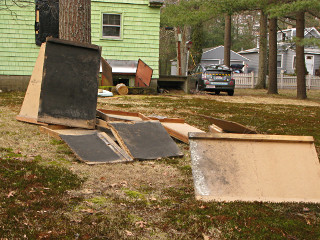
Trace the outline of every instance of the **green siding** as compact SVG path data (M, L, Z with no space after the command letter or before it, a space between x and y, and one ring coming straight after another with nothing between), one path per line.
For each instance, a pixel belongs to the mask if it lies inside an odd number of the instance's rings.
M11 1L6 1L9 5L7 9L0 5L0 75L31 75L39 49L35 42L34 21L35 23L35 8L34 4L26 3L19 7L15 5L10 5Z
M149 0L92 0L92 28L92 43L97 45L102 46L102 56L107 59L128 60L137 60L140 58L150 66L154 71L153 78L159 78L158 64L159 60L159 39L160 9L148 7ZM15 5L9 6L10 11L0 6L0 75L31 75L38 54L39 48L35 43L35 34L34 30L35 14L35 8L34 4L27 3L22 8ZM122 39L106 39L102 38L102 13L121 13L123 18L122 25Z

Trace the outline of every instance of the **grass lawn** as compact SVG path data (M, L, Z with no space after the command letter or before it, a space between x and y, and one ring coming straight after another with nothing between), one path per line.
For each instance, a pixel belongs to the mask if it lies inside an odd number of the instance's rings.
M206 203L195 200L194 193L189 146L177 141L178 146L186 155L182 158L175 158L120 164L89 166L77 161L67 145L39 132L38 126L16 121L15 117L19 112L25 93L12 92L0 94L0 239L230 239L320 239L320 204L294 203L278 203L214 202ZM165 95L150 96L132 95L98 99L98 107L107 109L140 112L146 115L157 115L183 118L188 123L204 130L211 124L200 115L207 115L237 122L266 134L303 135L314 135L318 156L320 152L320 91L308 91L308 100L303 101L295 99L296 94L293 90L280 91L278 96L267 95L265 90L236 89L235 96L219 95L187 95L180 92L172 92Z

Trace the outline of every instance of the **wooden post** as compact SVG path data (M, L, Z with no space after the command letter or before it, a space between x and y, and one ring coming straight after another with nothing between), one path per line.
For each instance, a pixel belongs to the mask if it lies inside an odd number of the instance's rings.
M280 73L280 88L283 89L283 88L284 74L282 70Z
M251 88L254 88L255 86L255 77L254 72L251 72Z
M311 88L311 85L312 75L310 74L308 74L308 84L307 82L308 90L312 89Z

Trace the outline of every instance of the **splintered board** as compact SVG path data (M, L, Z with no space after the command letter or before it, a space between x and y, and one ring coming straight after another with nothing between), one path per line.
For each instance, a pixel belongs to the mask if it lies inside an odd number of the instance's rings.
M101 83L102 86L113 86L112 68L108 63L102 56L101 59L101 64L102 68Z
M65 135L61 134L59 135L68 145L72 150L79 160L83 161L88 164L95 164L110 163L125 162L132 161L132 158L125 152L109 137L104 133L89 133L91 134L75 135Z
M41 88L38 115L38 121L53 124L57 124L76 127L80 127L92 129L95 127L95 114L97 102L98 80L99 67L100 65L101 50L99 46L51 38L47 38Z
M135 159L147 160L156 159L164 157L182 156L183 155L179 148L166 131L163 127L159 121L146 121L142 122L110 122L109 124L114 135L117 139L119 144Z
M38 113L40 94L41 86L42 82L43 68L45 50L46 46L45 43L41 45L38 56L29 83L24 99L19 115L16 118L17 120L32 123L39 124L43 124L39 122L38 121Z
M319 162L312 137L304 136L251 135L244 134L210 133L191 133L189 136L192 165L192 171L194 182L196 199L206 201L259 201L282 202L309 202L320 203L320 167Z

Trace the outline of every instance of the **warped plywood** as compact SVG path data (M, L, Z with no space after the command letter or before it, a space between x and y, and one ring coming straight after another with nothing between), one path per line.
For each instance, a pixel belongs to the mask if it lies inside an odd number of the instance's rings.
M159 121L141 121L137 122L109 122L110 127L114 135L117 139L119 144L135 159L148 160L161 158L166 157L181 156L183 155L179 148L166 131L163 127Z
M55 124L92 129L95 127L95 114L97 102L98 80L101 52L100 46L51 38L47 38L45 53L45 59L43 67L43 71L38 112L38 121L51 124Z
M102 86L113 86L112 68L108 63L102 56L101 59L102 73L101 78L102 82L101 83Z
M105 133L99 133L94 133L73 135L69 135L61 134L59 135L68 145L72 150L78 159L88 164L116 163L121 162L125 162L132 161L132 158L124 151Z
M313 137L303 136L289 136L257 135L218 133L190 133L189 136L192 165L192 172L194 180L196 198L205 201L259 201L282 202L309 202L320 203L320 166L313 140Z
M43 69L45 50L46 46L44 42L40 48L39 52L29 83L24 99L19 115L16 118L17 120L31 123L40 124L44 124L39 122L38 121L38 113L40 94L42 81Z

